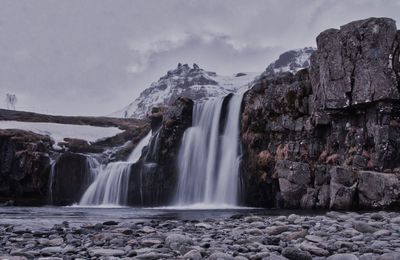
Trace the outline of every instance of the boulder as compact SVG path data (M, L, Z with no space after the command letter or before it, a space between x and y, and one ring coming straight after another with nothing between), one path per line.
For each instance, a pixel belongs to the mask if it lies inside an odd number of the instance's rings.
M356 205L354 200L357 187L356 176L349 168L339 166L337 167L332 167L329 172L331 176L330 191L330 209L349 209Z
M275 171L279 179L279 183L282 197L284 201L286 207L299 207L301 203L302 197L307 194L307 188L311 180L310 170L309 165L304 163L294 162L286 160L280 160L276 162ZM308 198L305 198L304 201L305 207L308 202L309 204Z
M399 177L394 174L385 173L370 171L360 171L358 175L358 195L359 203L362 208L384 208L397 205L398 207L400 204L400 182Z

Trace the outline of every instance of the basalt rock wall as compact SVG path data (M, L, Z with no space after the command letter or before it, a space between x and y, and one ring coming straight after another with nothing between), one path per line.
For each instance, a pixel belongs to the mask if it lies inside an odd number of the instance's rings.
M241 125L241 138L243 149L242 176L244 195L243 204L247 205L268 207L352 209L400 207L400 102L399 98L400 80L399 51L400 35L393 20L386 18L372 18L353 22L336 29L330 29L323 32L317 37L317 51L312 55L310 68L299 71L296 75L284 74L274 77L259 78L244 97Z
M47 152L51 146L51 140L47 137L34 134L29 132L14 130L0 130L0 204L9 201L13 201L17 204L24 205L35 205L40 204L46 200L47 190L47 183L50 167L49 169L50 161Z
M154 108L150 117L152 129L154 137L149 145L143 149L142 155L139 161L133 165L129 181L129 187L128 204L135 206L151 206L170 205L173 201L176 190L177 178L178 178L177 161L180 144L185 130L192 125L192 120L193 100L182 97L176 100L174 104L165 110Z

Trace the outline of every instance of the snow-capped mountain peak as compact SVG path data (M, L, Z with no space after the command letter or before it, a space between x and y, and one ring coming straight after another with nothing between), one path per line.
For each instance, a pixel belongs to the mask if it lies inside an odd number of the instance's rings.
M152 107L162 106L166 106L173 103L179 96L185 96L194 100L202 100L211 97L222 96L236 91L253 80L257 73L240 73L230 76L221 76L214 72L204 70L195 64L191 67L187 64L178 63L176 68L168 71L166 75L162 76L157 82L153 82L150 87L144 90L137 99L126 107L110 115L110 116L115 117L145 118L150 112Z
M270 64L263 73L262 76L270 77L284 72L290 72L294 74L301 69L309 67L309 62L311 54L317 49L313 47L304 47L306 48L292 50L282 53L279 58Z

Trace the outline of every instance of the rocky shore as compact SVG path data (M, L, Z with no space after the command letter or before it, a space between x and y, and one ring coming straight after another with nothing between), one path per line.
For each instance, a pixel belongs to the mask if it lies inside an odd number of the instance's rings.
M400 259L400 212L344 213L331 211L321 215L308 216L302 215L271 216L251 214L236 214L229 217L206 218L199 220L158 219L154 218L142 221L122 220L115 221L111 220L100 223L83 223L76 225L65 221L48 228L45 223L40 227L26 228L16 225L0 223L0 259L194 259L254 259L277 260L289 259L293 260L312 259L347 260Z

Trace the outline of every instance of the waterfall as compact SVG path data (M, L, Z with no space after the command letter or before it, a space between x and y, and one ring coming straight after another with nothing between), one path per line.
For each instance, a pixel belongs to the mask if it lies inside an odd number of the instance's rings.
M238 201L239 179L239 170L241 153L239 144L240 132L240 116L243 94L233 95L230 101L226 124L224 132L222 136L221 151L221 156L219 160L219 164L217 178L215 202L228 204L232 205L236 205Z
M83 180L81 187L82 191L86 190L89 186L96 178L99 172L100 164L98 160L92 155L82 154L85 158L85 169L81 172L84 173ZM49 203L53 204L55 196L57 192L57 165L59 158L55 159L50 159L50 168L48 188L48 193Z
M152 136L151 130L137 145L133 151L130 155L128 159L129 162L134 162L138 161L142 153L143 148L149 143Z
M49 202L52 203L53 203L53 187L55 176L55 170L56 160L54 160L50 158L50 165L49 182L48 190Z
M239 139L239 127L240 111L243 93L232 96L229 102L227 119L222 134L220 132L221 112L223 103L223 98L217 98L195 104L193 111L193 123L191 127L185 131L179 152L178 159L178 163L179 177L176 200L178 205L184 205L201 203L208 204L219 204L236 205L238 200L239 178L239 162L240 158Z
M137 145L128 158L128 161L124 162L112 162L105 166L101 167L99 171L96 175L97 176L94 181L85 192L78 205L125 205L127 204L129 177L132 165L139 159L143 149L152 139L151 131Z
M97 178L95 180L89 187L84 194L79 204L82 205L100 205L104 204L117 205L124 205L126 204L128 185L130 169L132 163L126 162L113 162L102 168L99 173Z

